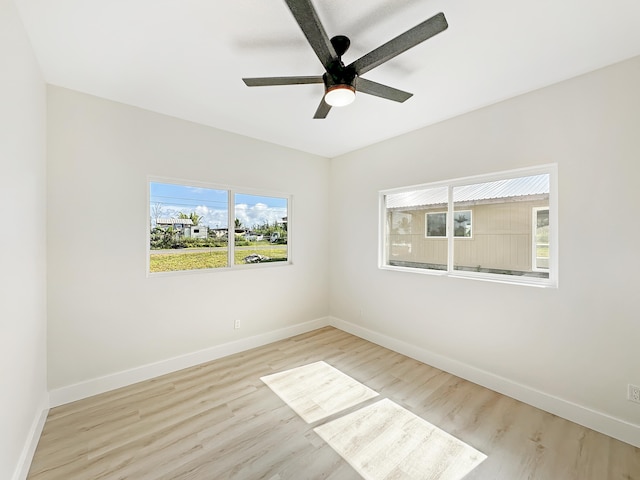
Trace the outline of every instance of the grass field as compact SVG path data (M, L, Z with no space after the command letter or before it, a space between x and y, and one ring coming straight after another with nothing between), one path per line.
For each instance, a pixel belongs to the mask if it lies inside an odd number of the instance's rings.
M227 249L217 249L209 252L189 252L184 250L179 253L173 254L150 254L150 272L155 273L160 272L218 268L227 267ZM263 256L269 257L271 261L287 261L287 248L261 248L253 250L238 250L234 252L234 263L237 265L245 265L244 258L252 253L257 253Z

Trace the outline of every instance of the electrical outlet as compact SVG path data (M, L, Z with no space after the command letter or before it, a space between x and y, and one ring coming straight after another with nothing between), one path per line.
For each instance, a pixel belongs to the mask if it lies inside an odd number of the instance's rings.
M237 319L234 322L234 329L239 329L240 327L240 321L241 320Z
M628 385L628 400L632 401L633 402L640 403L640 387L635 385L629 384Z

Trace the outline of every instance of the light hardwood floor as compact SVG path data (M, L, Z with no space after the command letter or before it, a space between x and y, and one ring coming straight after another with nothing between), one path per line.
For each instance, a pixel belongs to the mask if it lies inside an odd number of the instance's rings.
M544 480L640 480L640 449L595 432L336 329L329 327L52 409L49 414L28 477L33 480L164 480L183 479L292 480L315 479L340 480L360 479L359 475L312 430L317 424L307 424L260 380L261 376L322 360L380 393L379 398L390 399L489 456L464 480L503 480L537 479Z

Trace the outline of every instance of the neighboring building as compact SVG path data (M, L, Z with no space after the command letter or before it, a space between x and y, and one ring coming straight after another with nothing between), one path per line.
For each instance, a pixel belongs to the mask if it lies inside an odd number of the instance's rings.
M171 227L178 231L183 231L186 227L190 227L194 224L191 219L186 219L164 218L158 218L156 221L156 227L161 228L165 230Z
M214 238L222 238L227 236L228 234L228 229L225 227L221 228L220 227L216 228L209 228L209 235Z
M180 235L189 238L207 238L208 234L208 226L194 225L192 220L183 218L178 219L172 218L158 218L156 222L156 227L165 230L171 227Z
M185 229L185 236L195 238L199 238L206 239L208 236L208 227L201 225L196 225L189 228Z
M548 275L549 183L547 174L458 187L454 187L454 264L456 269L485 271L500 270L540 276ZM447 189L434 187L386 195L387 219L390 234L388 258L391 264L442 270L447 266Z

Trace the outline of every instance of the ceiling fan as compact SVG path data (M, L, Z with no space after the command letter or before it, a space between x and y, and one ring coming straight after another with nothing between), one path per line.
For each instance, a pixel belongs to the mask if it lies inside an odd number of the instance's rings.
M394 57L447 29L448 25L443 13L439 13L382 45L346 66L340 59L350 46L350 39L342 34L329 39L310 0L285 0L296 20L326 71L323 75L313 76L266 77L252 78L243 78L244 83L249 87L325 83L325 93L314 115L314 119L325 119L332 106L346 106L354 100L356 91L403 103L413 94L362 78L362 75Z

